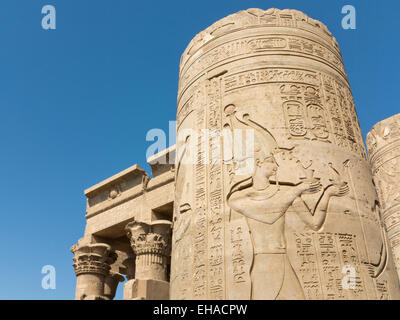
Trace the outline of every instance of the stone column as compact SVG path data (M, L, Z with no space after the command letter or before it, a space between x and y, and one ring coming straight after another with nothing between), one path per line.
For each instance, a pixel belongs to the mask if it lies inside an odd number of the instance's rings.
M122 263L126 271L125 270L127 280L131 280L134 279L135 275L135 269L136 265L135 263L136 259L134 255L128 255L128 256Z
M352 94L337 41L324 24L297 10L272 9L252 9L244 10L221 19L195 36L183 53L180 62L177 114L177 142L175 179L174 226L171 261L171 299L400 299L400 288L390 251L387 251L377 209L374 204L377 197Z
M367 135L367 146L370 157L374 182L377 190L382 213L382 217L387 233L389 242L394 258L398 274L400 278L400 113L376 124Z
M124 299L133 299L160 300L169 298L168 268L170 256L171 227L172 223L170 221L161 220L148 223L133 221L126 226L127 235L130 240L133 251L136 257L135 262L135 279L129 280L124 287Z
M104 288L104 296L109 300L110 300L114 299L117 289L119 282L123 282L125 278L122 274L116 272L110 271L108 275L105 277Z
M116 287L118 282L124 280L121 275L110 273L111 264L114 263L117 257L108 244L98 243L97 244L79 245L80 244L75 245L71 248L71 252L74 254L73 265L77 279L75 300L106 300L114 298Z

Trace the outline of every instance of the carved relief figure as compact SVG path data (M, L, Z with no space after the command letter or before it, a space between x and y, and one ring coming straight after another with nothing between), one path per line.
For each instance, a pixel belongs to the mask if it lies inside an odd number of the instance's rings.
M248 225L254 250L253 264L250 272L252 288L251 299L304 299L303 291L298 278L288 258L285 235L285 215L290 206L306 224L313 230L318 231L323 225L326 218L329 201L333 197L344 197L349 191L347 183L343 181L334 181L329 185L323 187L318 178L313 178L313 170L305 168L308 176L299 183L282 182L277 179L280 168L276 158L277 154L285 150L277 145L276 140L268 130L257 123L247 114L240 113L230 105L228 115L232 120L233 116L240 122L255 129L255 136L254 159L255 167L253 175L242 180L232 186L227 196L227 202L230 208L245 217ZM312 209L301 199L303 194L312 194L322 192ZM302 206L292 206L296 199L300 199Z
M190 136L187 136L184 143L177 149L177 162L176 185L176 204L173 231L174 254L171 256L175 259L174 264L176 266L173 270L180 271L176 278L174 274L172 274L171 280L177 281L176 286L180 287L176 292L180 292L180 296L175 298L183 299L186 295L184 291L187 285L183 285L185 281L189 281L191 247L190 238L186 235L190 228L192 208L190 198L187 198L192 194L190 188L190 167L188 159L190 156Z
M174 220L174 238L175 242L180 241L187 230L190 223L190 214L186 213L191 211L191 203L190 199L187 199L190 194L190 183L187 177L191 174L188 172L190 169L188 158L190 157L190 136L187 136L183 145L178 150L177 178L176 179L177 208L176 210L177 214Z

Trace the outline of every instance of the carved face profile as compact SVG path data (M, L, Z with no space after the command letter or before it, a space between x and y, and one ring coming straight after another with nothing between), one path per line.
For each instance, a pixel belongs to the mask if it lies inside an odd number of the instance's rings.
M278 165L275 160L273 156L272 155L270 156L263 159L265 160L257 159L256 162L256 174L266 178L268 179L272 176L276 175L278 169Z
M254 137L254 145L253 152L250 156L246 153L246 157L238 158L234 155L234 162L237 166L241 163L251 159L255 165L255 170L251 170L251 174L254 178L257 174L257 178L268 179L273 176L276 176L279 166L275 158L275 155L286 150L291 150L294 148L288 149L279 147L275 138L268 129L256 121L251 116L248 112L239 111L237 107L232 104L230 104L223 109L228 118L230 123L225 126L232 130L233 127L242 129L246 128L246 130L252 130Z

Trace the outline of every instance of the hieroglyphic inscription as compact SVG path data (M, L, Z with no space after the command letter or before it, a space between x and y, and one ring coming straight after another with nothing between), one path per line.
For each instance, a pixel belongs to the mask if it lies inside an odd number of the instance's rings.
M352 152L360 154L364 158L366 158L365 147L364 149L362 134L360 129L352 95L349 88L345 86L337 81L335 81L336 89L337 96L339 101L338 102L340 106L343 118L348 145Z
M295 234L297 253L300 262L300 266L298 270L299 276L307 299L363 299L367 298L365 294L365 286L361 267L360 258L355 235L324 232L320 233L303 233ZM347 288L343 288L342 281L345 276L342 272L345 265L354 268L354 284Z
M312 300L323 299L322 285L320 277L319 272L316 253L313 240L312 234L301 234L296 236L296 243L297 255L299 258L300 263L299 270L299 276L300 280L303 285L304 293L307 299Z
M338 250L336 244L336 239L332 233L322 233L314 236L316 241L316 249L319 254L319 258L321 262L321 266L320 268L322 280L324 284L323 287L324 287L325 299L344 299L345 295L344 296L343 289L341 283L343 276L341 273L341 268Z
M338 250L340 255L341 261L343 266L351 266L355 271L354 284L354 288L347 289L346 293L350 299L367 299L365 287L365 281L363 278L363 271L361 270L361 266L359 254L355 236L350 234L338 234L337 237Z
M349 88L334 78L323 73L321 73L321 78L322 94L324 98L324 103L330 116L329 116L331 123L334 137L336 145L346 149L357 154L364 159L366 159L366 153L359 124L352 95Z
M285 116L287 128L289 132L289 138L301 138L306 136L307 132L306 116L305 114L304 105L298 101L291 100L284 102L283 107Z
M378 300L391 300L389 292L388 281L386 280L380 281L382 282L377 281L376 286L378 294Z
M246 273L245 268L245 255L243 251L243 231L240 225L235 228L230 230L230 239L232 247L232 263L233 267L232 269L233 283L238 284L242 283L246 281L245 276Z
M249 45L250 50L254 51L258 51L268 49L282 49L286 47L287 45L287 40L283 38L275 37L267 37L265 38L259 38L249 41L248 45Z
M249 234L248 225L244 217L237 218L227 224L227 264L226 272L227 284L226 282L227 290L227 299L234 300L249 300L251 297L251 285L250 270L253 259L253 248Z
M322 73L320 77L316 72L309 70L282 68L266 68L255 70L245 71L230 75L223 80L224 88L226 92L238 89L246 86L270 83L283 83L280 88L284 114L290 138L296 138L334 143L338 146L355 153L366 160L366 153L363 144L363 140L351 92L348 87L340 83L337 79Z
M309 121L310 127L310 129L315 138L321 141L324 141L331 142L327 140L329 136L329 132L328 125L324 108L321 105L311 104L307 106L307 116Z
M283 104L283 111L285 116L289 139L300 139L317 140L330 143L329 136L330 130L325 111L322 106L320 94L318 86L304 85L296 83L287 83L280 86L281 97Z
M329 40L328 41L333 47L335 52L339 53L340 51L338 44L336 40L324 24L319 21L315 20L296 10L284 9L286 10L270 9L262 13L260 12L255 13L254 10L260 11L260 9L251 9L247 11L241 11L234 15L231 15L223 19L218 21L208 28L196 35L185 51L185 54L181 60L180 71L184 68L188 59L201 47L208 41L210 40L210 35L214 36L220 36L238 28L241 29L250 25L264 27L284 27L295 28L312 32L318 34L319 39Z
M347 141L345 137L345 133L344 124L337 95L336 94L334 80L330 77L323 74L322 77L322 87L324 95L325 101L325 105L330 115L330 117L333 133L335 139L336 145L343 148L347 148Z
M195 204L193 228L193 278L192 282L193 294L194 299L207 299L207 224L206 181L206 158L205 160L206 155L203 136L200 133L201 129L205 127L205 111L201 106L196 111L196 127L198 128L197 143L197 150L195 168Z
M182 73L181 77L180 90L184 89L189 80L207 68L222 62L226 59L245 54L258 53L273 50L278 50L302 53L316 57L324 60L332 67L340 72L345 77L345 72L340 55L322 44L311 40L300 37L292 37L283 36L281 37L251 37L225 43L211 50L203 55L201 59L196 60Z
M208 272L209 276L208 295L209 299L224 299L225 290L224 271L224 207L222 175L222 157L220 135L220 131L222 126L221 103L221 78L215 77L206 82L207 100L207 126L209 130L209 135L208 139L209 149L208 184L208 202L209 200L207 223L208 221Z
M298 69L284 68L264 68L262 69L252 70L236 73L229 76L224 79L224 85L225 93L245 86L262 84L266 83L281 82L295 82L308 84L313 85L318 85L319 81L318 76L316 72Z

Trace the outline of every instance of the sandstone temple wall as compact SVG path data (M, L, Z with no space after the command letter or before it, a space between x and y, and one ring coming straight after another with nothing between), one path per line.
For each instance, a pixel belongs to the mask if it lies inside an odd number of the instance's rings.
M352 94L337 41L323 24L296 10L248 9L222 19L197 35L190 43L181 58L177 114L177 133L176 186L171 268L171 299L386 299L399 297L399 285L379 214L379 203L373 183ZM226 146L220 137L224 130L232 133L232 139L243 139L238 145L247 145L245 138L234 136L235 130L254 132L254 152L252 157L240 157Z

